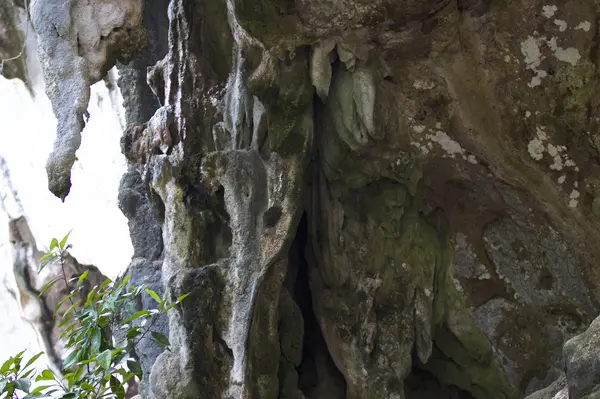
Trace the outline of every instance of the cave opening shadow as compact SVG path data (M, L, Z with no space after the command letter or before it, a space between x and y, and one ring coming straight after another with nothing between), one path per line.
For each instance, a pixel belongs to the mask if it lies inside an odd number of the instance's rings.
M297 367L298 379L298 388L307 399L342 399L346 397L345 381L342 375L337 369L330 354L313 308L313 300L310 285L310 274L316 266L309 263L306 255L308 239L308 222L306 213L304 213L299 224L296 236L290 248L288 268L287 285L295 301L302 313L304 324L304 337L301 364Z

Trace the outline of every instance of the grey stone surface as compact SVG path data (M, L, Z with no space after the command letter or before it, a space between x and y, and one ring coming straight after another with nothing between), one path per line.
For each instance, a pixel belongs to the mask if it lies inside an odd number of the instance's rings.
M596 318L585 332L567 341L563 349L568 390L570 399L581 399L586 398L591 399L600 394L600 377L599 379L600 358L599 354L600 348L600 319Z
M168 295L192 294L169 317L169 335L175 351L159 354L150 374L150 388L157 398L345 397L355 399L415 397L418 384L433 381L425 393L431 397L520 398L555 380L564 341L584 330L598 312L600 238L594 204L600 185L595 113L600 102L595 61L597 3L589 0L552 5L529 0L499 2L411 0L399 3L377 0L319 1L249 0L211 1L171 0L167 12L168 42L149 40L157 45L122 73L121 81L130 123L123 137L123 150L132 167L121 188L122 209L130 217L137 255L150 261L162 256L160 278ZM586 389L596 383L572 363L589 359L568 346L567 383ZM316 324L324 346L306 344L313 334L287 334L300 317L281 317L281 311L298 312L290 300L302 309L303 330ZM80 70L72 70L72 82L58 100L80 103L89 77ZM142 80L144 64L153 64L146 76L157 103L152 101ZM333 364L344 380L341 389L336 378L322 364ZM77 127L78 115L64 114L62 124ZM161 226L162 246L155 234L150 212ZM309 295L289 291L296 283L309 287ZM65 170L73 153L71 148L58 169ZM304 240L302 251L290 252L291 244ZM61 59L48 58L46 64L60 67ZM303 211L307 226L298 227Z
M115 62L116 58L135 51L139 43L142 4L141 0L101 2L91 2L75 0L50 0L32 2L30 9L31 19L38 37L38 55L42 65L46 87L46 92L52 103L54 112L58 119L57 134L54 149L47 162L48 183L50 191L63 200L69 194L71 169L75 161L75 154L81 143L81 132L84 126L84 117L89 101L89 86L102 79Z

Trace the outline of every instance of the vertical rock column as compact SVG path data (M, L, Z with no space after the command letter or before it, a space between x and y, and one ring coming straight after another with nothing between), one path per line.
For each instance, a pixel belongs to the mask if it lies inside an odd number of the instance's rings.
M167 398L227 397L234 398L277 398L279 389L278 372L280 353L278 326L280 289L285 275L287 252L294 237L299 219L307 159L312 147L312 96L308 70L308 54L298 53L277 61L237 23L233 7L211 9L211 18L220 20L232 31L229 52L233 46L232 71L226 81L220 78L218 61L207 59L205 52L214 50L210 29L201 29L209 3L201 7L190 1L174 0L169 5L169 54L148 72L148 80L162 105L146 124L130 126L123 140L123 148L130 161L138 166L162 225L164 246L162 277L167 291L173 300L182 294L191 294L169 317L169 331L172 351L161 354L152 368L151 387L154 397Z

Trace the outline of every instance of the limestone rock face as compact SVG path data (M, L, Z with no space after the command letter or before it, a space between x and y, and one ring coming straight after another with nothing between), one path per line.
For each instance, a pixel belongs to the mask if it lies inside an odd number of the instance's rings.
M26 24L25 18L19 18L25 13L22 7L17 7L15 0L5 0L0 6L0 74L8 79L17 78L27 82L27 66L25 58L23 44L25 40L25 35L24 28Z
M130 270L161 285L169 296L191 295L165 321L173 348L143 365L149 378L141 396L170 399L215 398L492 398L520 398L540 390L556 396L566 394L561 378L563 343L585 330L599 311L600 170L598 44L596 23L600 5L594 0L565 1L557 5L530 0L505 1L355 0L167 0L123 3L120 15L136 16L129 25L147 32L134 49L114 46L98 55L96 47L73 46L83 15L60 20L58 39L51 28L59 9L39 1L32 14L46 71L59 71L68 60L71 73L49 73L46 78L54 104L76 104L75 111L59 116L59 137L78 135L88 86L120 57L133 57L129 65L119 65L128 123L120 144L131 165L120 190L121 208L129 219L136 255ZM53 192L64 198L76 140L59 139L48 171ZM566 344L566 383L571 397L584 397L596 382L579 367L580 347ZM113 2L89 0L85 7L99 11ZM74 63L59 55L58 46L67 46ZM100 27L104 13L84 14ZM596 345L589 332L577 339Z

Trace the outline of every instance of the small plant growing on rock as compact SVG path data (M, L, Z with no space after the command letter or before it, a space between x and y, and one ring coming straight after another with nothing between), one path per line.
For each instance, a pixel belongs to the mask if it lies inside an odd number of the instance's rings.
M59 276L47 283L40 292L42 296L57 283L62 282L67 287L68 293L55 307L53 317L62 319L57 327L61 330L61 337L69 353L63 362L61 375L48 369L38 372L32 365L43 353L39 353L24 362L24 350L4 362L0 368L0 399L31 399L35 398L76 399L125 398L125 385L142 376L141 366L132 355L137 344L146 336L169 351L168 337L151 329L158 315L164 314L185 299L185 295L170 303L146 286L135 287L128 285L128 276L118 283L109 279L89 290L83 289L88 271L68 280L66 269L66 257L70 246L67 235L61 240L53 239L48 253L41 258L40 272L50 263L56 263L61 269ZM133 311L136 302L144 291L158 303L156 309Z

